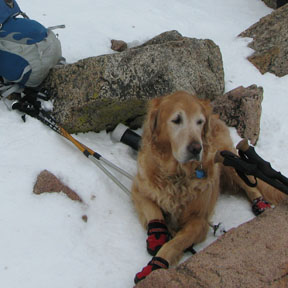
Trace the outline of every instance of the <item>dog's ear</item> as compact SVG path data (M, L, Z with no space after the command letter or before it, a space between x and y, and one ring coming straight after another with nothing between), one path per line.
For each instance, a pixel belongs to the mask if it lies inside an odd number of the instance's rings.
M149 109L148 114L149 127L151 135L155 133L159 125L158 121L159 113L159 107L162 100L162 99L160 96L159 98L155 98L150 101Z
M213 109L210 101L209 100L205 100L201 99L200 102L201 108L202 106L203 113L205 116L206 120L205 125L203 130L204 134L204 136L207 136L210 130L210 119L213 112Z
M203 112L205 116L209 117L212 113L213 111L212 106L210 100L201 99L199 100L201 107L202 105Z

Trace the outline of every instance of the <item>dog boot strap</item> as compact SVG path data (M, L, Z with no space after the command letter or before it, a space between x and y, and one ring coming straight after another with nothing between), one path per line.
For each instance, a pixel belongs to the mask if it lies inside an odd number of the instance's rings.
M153 271L159 269L168 269L169 267L169 263L164 259L160 257L153 257L151 261L143 268L141 272L137 273L134 280L135 284L144 279Z

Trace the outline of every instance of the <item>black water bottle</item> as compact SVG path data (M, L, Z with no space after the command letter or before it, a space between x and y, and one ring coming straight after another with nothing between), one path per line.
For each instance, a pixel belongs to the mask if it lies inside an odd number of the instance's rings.
M112 140L119 142L121 142L129 146L135 150L138 151L140 147L141 137L141 136L136 133L123 124L121 123L119 123L116 127L111 133L111 136Z

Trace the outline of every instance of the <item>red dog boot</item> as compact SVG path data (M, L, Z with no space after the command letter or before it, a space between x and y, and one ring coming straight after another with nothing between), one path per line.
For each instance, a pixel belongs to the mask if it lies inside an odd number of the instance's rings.
M164 259L160 257L153 257L151 261L143 268L141 272L137 273L134 279L135 284L144 279L153 271L161 268L164 269L168 269L169 267L169 263Z
M252 210L256 216L257 216L262 213L268 208L272 208L271 204L263 199L263 197L260 197L255 199L254 198L252 206Z
M148 223L148 229L147 233L148 237L146 241L147 246L147 250L150 255L155 256L159 250L165 243L169 241L170 237L170 235L166 225L165 224L164 220L153 220Z

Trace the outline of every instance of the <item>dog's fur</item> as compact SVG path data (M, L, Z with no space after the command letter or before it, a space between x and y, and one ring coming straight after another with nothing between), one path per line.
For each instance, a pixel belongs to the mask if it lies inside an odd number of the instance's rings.
M212 109L209 102L198 98L183 91L179 91L173 94L151 100L144 126L141 147L138 156L138 172L134 180L132 190L132 198L142 224L146 228L149 221L156 219L165 220L171 233L174 237L162 247L156 255L165 259L170 265L176 262L183 252L193 244L201 242L205 239L209 225L209 219L213 211L220 189L235 190L244 190L251 201L263 195L267 201L275 204L285 197L283 193L260 181L257 189L246 185L238 176L232 168L226 167L219 163L213 163L216 151L228 150L236 153L227 126L217 116L212 114ZM195 169L201 169L205 171L205 177L201 179L196 178Z

